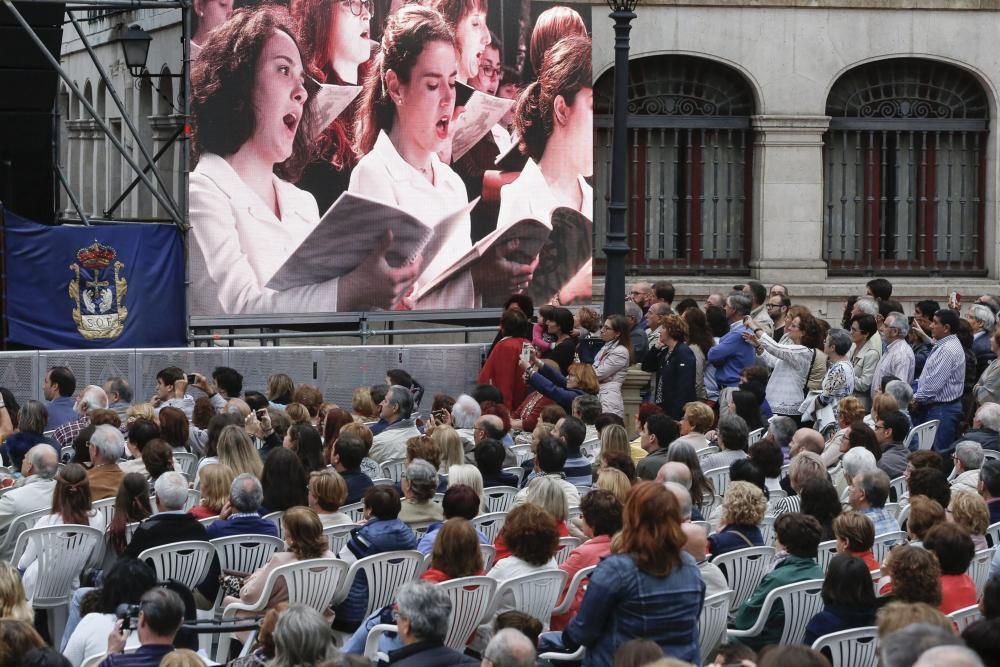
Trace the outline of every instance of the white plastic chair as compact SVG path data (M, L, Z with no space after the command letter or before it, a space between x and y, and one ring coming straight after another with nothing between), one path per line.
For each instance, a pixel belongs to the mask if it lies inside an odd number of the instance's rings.
M818 547L818 563L822 568L826 572L833 557L837 555L837 540L828 540L820 543Z
M895 493L889 494L894 498L894 502L899 503L900 499L907 493L908 489L907 483L905 477L901 476L891 479L890 481L890 490Z
M47 526L27 529L18 535L11 562L17 563L30 543L34 544L37 550L35 587L30 602L34 609L49 609L49 628L52 637L61 637L68 614L68 606L72 598L76 578L80 575L95 549L103 540L103 534L100 530L87 526L73 524Z
M361 618L367 618L373 613L392 603L398 590L404 583L416 579L424 570L424 555L415 550L403 550L380 553L363 558L352 563L334 598L334 605L340 604L346 599L357 576L361 573L366 575L368 597L367 606Z
M1000 522L997 522L990 525L987 529L985 534L988 545L995 548L1000 542Z
M573 653L546 652L539 655L538 658L540 661L559 662L571 662L578 663L582 661L586 654L585 646L581 645Z
M34 527L38 519L51 513L51 508L47 506L15 517L8 527L2 541L0 541L0 559L9 560L16 564L17 561L10 558L10 556L14 551L17 539L25 531Z
M721 643L726 627L729 611L735 592L731 590L714 594L705 598L701 614L699 628L699 642L702 664L707 664L712 651Z
M350 538L351 531L361 524L348 524L329 526L324 528L323 533L327 538L329 542L331 552L338 555L340 551L346 544Z
M383 477L379 477L372 480L372 486L391 486L395 487L396 482L389 478Z
M524 473L524 469L519 466L513 467L507 467L502 469L502 472L506 473L511 474L517 477L519 486L523 483Z
M197 520L206 528L211 525L215 522L219 520L219 515L215 515L201 519Z
M919 450L930 450L935 439L939 424L939 420L931 420L912 428L903 443L904 449L910 449L911 443L916 439Z
M553 556L557 564L562 565L566 560L571 552L580 545L581 541L577 538L573 537L559 537L559 547Z
M186 475L189 480L193 480L196 475L198 463L198 457L194 453L186 452L175 452L173 455L174 459L180 466L179 472Z
M110 526L114 511L115 497L112 497L92 502L92 509L101 513L105 526Z
M147 549L139 554L139 561L151 561L159 581L164 581L171 578L183 584L189 589L193 589L205 579L217 552L213 545L206 541L183 541Z
M968 576L972 579L976 587L977 597L981 596L985 586L989 578L989 571L992 559L994 555L994 549L988 548L977 551L967 571Z
M404 459L394 459L380 464L385 478L390 479L394 482L400 482L404 467L405 462Z
M494 546L489 544L480 544L480 549L483 560L483 571L488 572L492 567L494 563L496 554L496 550Z
M570 609L581 587L585 590L587 581L598 565L592 565L578 570L568 584L562 598L557 606L553 609L552 616L561 615L567 613Z
M718 453L719 449L718 445L709 445L696 450L696 456L700 459L705 457L711 454Z
M599 438L595 438L581 444L580 451L583 456L592 462L599 456L601 449L601 442Z
M907 504L902 506L901 506L896 517L897 522L901 528L905 528L905 525L908 519L909 514L911 510L911 504Z
M872 552L875 559L880 564L884 562L890 548L896 544L905 542L907 538L907 534L902 531L895 531L875 536Z
M948 616L956 626L959 634L968 627L982 618L982 613L977 604L951 612Z
M823 580L817 579L800 582L779 587L768 593L756 621L751 628L744 630L729 629L727 634L738 639L756 637L764 630L775 604L781 603L784 613L784 623L781 636L776 644L801 644L807 625L811 618L823 609L823 601L821 595Z
M748 434L748 444L752 445L757 442L763 438L766 432L765 428L759 428L752 431Z
M900 504L895 502L886 502L883 508L886 512L890 513L898 522L901 509Z
M746 601L757 587L766 574L775 552L773 546L762 546L741 549L725 553L713 558L712 562L720 568L725 576L730 589L734 592L731 602L730 610L735 610Z
M520 489L508 486L496 486L484 489L483 494L486 506L486 510L488 513L509 511L513 505L514 498Z
M257 534L244 534L213 539L209 542L215 549L219 559L220 571L223 575L232 574L247 575L251 574L264 566L276 552L284 551L285 547L283 540L273 536ZM217 610L224 594L220 588L214 606Z
M279 537L283 537L283 524L282 519L285 511L276 511L267 514L262 517L263 519L274 523L277 528L278 534Z
M348 515L353 523L357 523L362 522L364 510L363 502L358 502L340 507L341 512Z
M1000 460L1000 452L992 450L987 449L983 451L984 456L984 460L988 461L991 460Z
M773 545L775 536L774 523L777 517L773 515L765 515L763 518L759 527L764 545L769 546Z
M531 444L522 444L520 445L515 445L511 447L511 451L515 454L518 466L519 466L526 461L534 458L534 454Z
M730 468L727 466L710 469L704 472L705 477L711 482L715 494L717 498L723 498L730 482Z
M541 621L545 630L549 628L549 622L567 580L567 573L561 570L545 570L516 577L503 581L497 589L491 609L488 616L492 618L496 613L506 594L510 591L514 601L513 608L523 612Z
M862 627L828 634L820 637L813 643L812 648L817 651L830 653L832 667L878 667L879 662L878 651L878 627Z
M312 608L322 614L332 605L334 597L347 578L348 566L344 561L334 558L322 558L298 561L277 567L268 574L262 593L257 602L253 604L247 604L236 602L227 605L222 616L223 621L235 618L238 612L260 616L266 611L278 579L283 579L288 593L288 604L303 604ZM221 633L215 661L224 664L229 660L230 633Z
M495 512L493 513L483 514L476 517L471 521L473 527L482 532L490 543L494 543L504 524L507 514L504 512Z

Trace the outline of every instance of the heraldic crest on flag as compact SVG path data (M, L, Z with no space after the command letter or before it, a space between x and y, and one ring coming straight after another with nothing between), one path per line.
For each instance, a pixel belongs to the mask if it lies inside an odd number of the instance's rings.
M68 293L75 306L72 312L73 319L80 334L87 340L107 338L112 339L121 335L128 312L123 302L127 291L127 280L120 274L125 265L116 259L116 249L96 241L91 245L76 252L77 262L68 266L74 273L74 278L69 282Z

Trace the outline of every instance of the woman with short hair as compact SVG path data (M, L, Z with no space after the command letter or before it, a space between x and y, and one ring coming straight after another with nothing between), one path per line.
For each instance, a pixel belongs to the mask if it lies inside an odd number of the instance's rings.
M933 527L926 533L923 543L924 548L936 555L941 568L941 583L942 599L939 610L947 614L976 604L978 597L976 586L967 573L969 567L975 555L975 549L971 538L965 530L955 523L943 522Z
M871 384L874 378L874 373L882 354L881 339L877 334L877 324L873 315L861 314L851 318L850 327L848 332L852 341L852 346L848 356L853 367L854 385L853 395L859 399L867 408L871 406Z
M587 667L611 664L617 648L631 639L646 638L656 642L667 656L691 663L700 662L698 626L706 588L693 557L682 549L687 537L682 530L679 505L674 495L661 484L641 481L632 491L623 509L622 529L612 542L611 554L600 561L592 575L576 616L559 636L546 635L542 642L555 640L570 651L583 644L587 649L583 664Z
M406 468L401 477L401 488L404 497L398 519L408 524L415 524L444 520L441 506L433 501L438 487L438 476L436 468L425 460L421 459L415 459Z
M734 481L729 484L723 499L719 531L708 539L710 555L714 557L735 550L763 545L764 541L759 526L767 510L767 502L761 489L752 483L741 481Z
M875 536L874 525L871 519L861 512L851 511L842 513L834 519L833 528L837 553L848 555L862 559L870 571L876 571L880 569L880 565L873 555L873 548Z
M979 494L963 491L952 494L948 509L949 513L949 519L965 530L970 536L977 551L988 548L985 533L990 524L989 507L984 499Z
M56 451L60 452L60 445L54 440L44 435L48 419L48 412L45 404L39 401L29 400L19 409L17 431L5 439L0 447L0 454L3 461L13 469L20 470L24 457L31 448L37 444L43 443L51 445Z
M812 645L819 637L836 632L874 625L877 608L877 603L873 588L871 574L865 562L858 558L844 554L839 554L831 559L825 576L821 594L824 604L823 610L812 617L808 623L804 639L805 645Z
M322 470L310 473L308 485L308 498L309 506L319 517L324 528L332 526L354 523L349 516L340 510L346 500L348 492L347 484L341 475L333 468L326 468Z
M501 583L514 577L549 570L559 569L553 557L558 548L559 532L556 520L551 514L539 506L532 503L526 503L512 509L506 519L502 530L505 542L510 551L510 556L498 561L486 575ZM496 604L496 615L516 608L513 594L509 592Z

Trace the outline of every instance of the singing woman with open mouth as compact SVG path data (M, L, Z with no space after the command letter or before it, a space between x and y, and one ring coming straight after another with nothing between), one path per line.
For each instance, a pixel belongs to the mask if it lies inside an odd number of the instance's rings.
M232 18L211 34L192 72L193 150L197 165L190 177L191 265L190 301L193 314L346 311L388 306L412 283L415 271L409 267L393 268L384 259L389 244L380 244L355 270L337 279L276 291L264 286L320 221L315 198L292 184L309 155L310 97L301 53L288 11L272 4L251 9L235 11Z
M491 40L487 22L488 0L422 0L421 4L428 6L440 12L455 35L455 46L458 53L458 73L457 80L461 83L465 83L478 75L481 55Z

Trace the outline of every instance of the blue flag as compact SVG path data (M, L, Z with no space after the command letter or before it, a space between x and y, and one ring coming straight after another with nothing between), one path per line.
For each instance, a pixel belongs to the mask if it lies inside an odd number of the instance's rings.
M186 331L183 238L174 225L156 224L72 225L56 226L37 224L4 209L4 292L8 342L45 349L174 347L186 345Z

